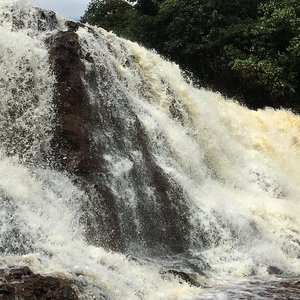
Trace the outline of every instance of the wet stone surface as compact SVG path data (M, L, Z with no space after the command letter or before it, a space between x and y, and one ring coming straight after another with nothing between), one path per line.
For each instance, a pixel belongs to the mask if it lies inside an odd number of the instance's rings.
M261 300L270 299L281 300L285 299L292 300L300 300L300 278L277 278L267 282L259 280L248 282L233 284L226 286L220 286L213 291L209 291L211 288L207 289L207 293L204 291L204 295L194 300L198 300L229 299L248 300L252 299Z
M0 300L44 300L48 299L55 300L77 300L78 298L75 286L70 280L49 276L43 276L39 274L35 274L27 267L18 267L20 268L0 269Z

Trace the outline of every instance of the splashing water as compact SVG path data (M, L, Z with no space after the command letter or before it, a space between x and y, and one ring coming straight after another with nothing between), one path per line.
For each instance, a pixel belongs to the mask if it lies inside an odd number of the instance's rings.
M215 93L194 87L175 64L165 61L158 55L136 44L94 27L80 27L77 32L82 50L82 57L93 57L84 61L86 70L83 80L88 92L90 104L104 121L92 127L93 141L102 158L106 173L100 180L111 192L115 201L122 234L126 245L123 255L92 244L86 239L87 224L83 220L82 204L89 201L87 194L68 173L55 170L51 167L51 143L55 128L55 108L53 102L56 80L49 61L47 39L61 31L65 31L64 20L45 16L28 1L2 1L0 5L0 150L0 215L1 263L3 267L27 264L36 272L61 274L81 282L86 286L81 299L194 299L202 297L204 290L189 284L163 270L180 265L180 270L197 273L197 279L202 285L233 280L238 281L253 277L268 278L268 267L276 267L288 276L297 276L300 272L300 203L299 199L300 163L300 118L289 111L271 109L252 111ZM150 162L159 169L157 183L148 173ZM174 251L177 255L155 255L165 247ZM142 146L137 123L146 141ZM176 224L178 215L185 220Z

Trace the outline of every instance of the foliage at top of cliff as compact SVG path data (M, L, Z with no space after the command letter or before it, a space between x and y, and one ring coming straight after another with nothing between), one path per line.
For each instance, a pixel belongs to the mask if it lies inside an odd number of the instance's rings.
M290 107L299 112L300 101L300 0L192 0L188 1L184 0L92 0L81 20L111 30L120 35L143 44L147 47L153 48L166 57L177 62L184 68L192 72L200 84L222 92L230 96L234 96L244 101L248 106L256 108L266 106L281 107Z

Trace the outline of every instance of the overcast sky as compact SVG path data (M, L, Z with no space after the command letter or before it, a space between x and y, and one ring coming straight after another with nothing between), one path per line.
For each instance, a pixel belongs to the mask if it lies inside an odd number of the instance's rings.
M52 10L63 16L73 18L77 18L77 19L81 16L82 16L90 0L34 0L32 1L38 5L36 6L38 6L45 9Z

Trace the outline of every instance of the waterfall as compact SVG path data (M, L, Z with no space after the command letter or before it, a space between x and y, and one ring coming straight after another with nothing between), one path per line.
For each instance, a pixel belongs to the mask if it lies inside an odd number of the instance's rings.
M3 0L0 4L0 212L0 260L2 268L27 265L35 272L66 277L82 284L81 299L200 299L205 292L204 286L223 281L237 281L255 278L267 280L274 269L286 276L298 276L300 272L300 117L287 110L268 109L253 111L217 93L196 87L175 64L164 59L157 54L103 29L68 21L52 13L34 7L30 1L15 1ZM197 284L191 284L179 276L173 276L177 274L193 274Z

